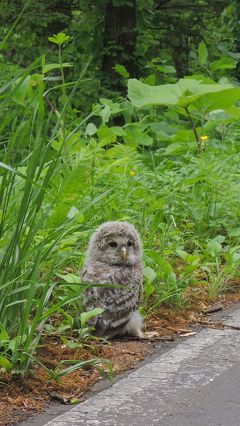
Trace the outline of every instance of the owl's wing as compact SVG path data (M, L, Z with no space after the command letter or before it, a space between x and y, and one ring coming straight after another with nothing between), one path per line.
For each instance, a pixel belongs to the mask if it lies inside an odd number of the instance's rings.
M81 272L81 283L98 284L114 284L112 277L109 274L107 270L106 271L102 270L100 271L95 267L91 265L85 265ZM84 299L84 307L86 311L88 311L98 307L105 309L106 307L106 302L105 298L106 288L105 286L101 288L101 286L96 287L91 286L85 290ZM91 325L96 325L98 317L96 317L91 320Z

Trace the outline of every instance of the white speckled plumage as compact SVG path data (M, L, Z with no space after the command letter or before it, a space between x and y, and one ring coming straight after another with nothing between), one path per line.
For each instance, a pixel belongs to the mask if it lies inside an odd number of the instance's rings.
M141 330L143 326L143 320L141 316L137 311L141 297L142 289L143 272L142 263L142 246L140 238L134 226L126 222L106 222L100 226L90 239L85 262L81 272L81 281L87 283L112 284L124 286L126 288L116 288L98 287L88 288L85 293L85 310L88 311L96 307L100 307L104 309L103 313L92 320L91 324L94 325L96 335L108 338L118 335L129 335L142 338L144 336Z

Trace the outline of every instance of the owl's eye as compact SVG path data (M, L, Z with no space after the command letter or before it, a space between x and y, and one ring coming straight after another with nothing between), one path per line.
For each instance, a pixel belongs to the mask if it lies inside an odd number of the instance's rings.
M109 245L110 247L115 248L117 247L117 242L111 241L110 240Z
M127 243L128 248L129 247L132 247L133 245L133 243L130 239Z

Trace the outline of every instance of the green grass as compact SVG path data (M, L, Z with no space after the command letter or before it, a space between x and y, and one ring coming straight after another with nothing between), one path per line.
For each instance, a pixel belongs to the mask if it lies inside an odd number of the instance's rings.
M177 306L185 306L184 291L191 285L204 281L209 297L215 297L219 292L226 291L227 280L238 276L240 263L239 228L239 165L240 149L238 124L232 121L224 140L212 128L204 150L197 156L195 144L188 144L180 154L169 155L168 142L162 142L150 129L167 119L170 125L180 124L180 119L169 112L152 110L141 113L135 111L128 101L122 100L117 103L102 101L85 117L79 117L72 107L72 101L81 81L70 87L57 83L57 89L43 71L45 63L43 58L24 71L9 67L1 68L0 124L0 340L1 350L0 367L22 373L28 370L48 318L57 312L63 315L62 334L80 326L82 286L73 283L83 262L86 246L90 235L102 222L110 220L124 220L134 223L142 236L144 248L145 282L142 310L147 314L165 301ZM123 127L114 126L111 120L121 112L127 121ZM149 148L142 143L146 128L153 144ZM76 273L65 275L63 269L71 266ZM188 123L181 120L181 125L189 131ZM56 276L63 282L57 283Z

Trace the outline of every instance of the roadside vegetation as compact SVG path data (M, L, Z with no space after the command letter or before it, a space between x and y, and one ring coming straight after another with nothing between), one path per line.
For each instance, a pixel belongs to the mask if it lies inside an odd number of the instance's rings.
M162 59L151 57L141 70L139 61L136 75L120 62L115 64L115 77L118 87L104 85L104 79L109 71L105 69L101 91L96 99L95 86L90 90L91 84L96 83L97 75L93 78L94 60L90 55L77 69L73 57L75 39L65 32L59 32L43 39L50 53L38 54L33 62L26 56L24 67L18 53L16 64L5 56L7 47L16 41L18 21L10 28L2 42L2 61L0 65L0 333L0 366L2 371L23 375L36 364L41 364L35 354L43 335L58 335L65 344L74 347L75 341L88 344L91 332L86 325L90 315L97 315L95 311L87 314L82 311L81 299L84 286L80 282L79 273L89 237L100 223L110 220L122 220L134 223L139 231L144 242L144 292L141 310L147 317L165 302L176 308L188 306L187 291L190 287L196 294L204 289L210 300L229 289L229 284L239 277L240 259L240 204L240 124L240 89L237 71L239 57L234 36L226 26L226 16L231 16L234 23L234 1L219 12L221 23L221 34L228 34L224 47L219 35L219 49L208 48L201 33L193 46L189 58L191 65L186 72L177 68L166 47ZM64 360L53 370L48 370L50 376L59 379L62 375L90 364L105 374L101 359L83 360ZM155 49L150 44L148 55Z

